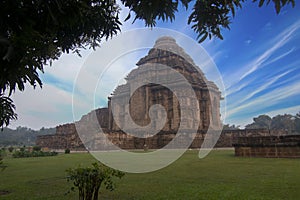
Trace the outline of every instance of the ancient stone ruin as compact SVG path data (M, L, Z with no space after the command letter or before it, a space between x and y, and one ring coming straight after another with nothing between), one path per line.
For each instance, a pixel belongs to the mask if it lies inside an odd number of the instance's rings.
M109 111L109 130L114 131L119 131L121 127L132 126L128 121L127 115L130 114L134 122L142 127L150 123L150 109L152 105L159 104L165 108L167 115L167 120L162 129L163 132L176 133L179 127L183 125L186 130L207 130L209 126L214 129L220 129L221 125L220 118L220 104L221 94L217 86L212 82L207 80L202 71L195 65L193 61L176 42L172 37L161 37L156 42L153 48L149 51L148 55L139 60L136 65L139 66L130 72L126 78L126 84L118 86L115 90L112 97L109 97L108 107ZM157 111L152 118L160 120L161 111ZM181 92L176 94L169 88L177 89ZM186 79L191 88L187 88L184 82ZM181 73L185 80L182 80L176 73ZM182 112L186 112L184 119L181 119ZM192 111L192 109L199 109L195 115ZM138 87L136 83L143 83L143 86ZM153 80L161 84L150 83ZM157 126L158 122L153 122L153 126ZM111 115L113 106L114 112L114 116ZM151 80L148 84L143 80ZM126 107L126 102L130 102L128 107ZM193 97L192 92L194 92L196 98ZM130 131L129 127L125 130ZM165 85L170 86L168 89ZM115 122L118 121L118 126ZM200 123L197 125L198 120ZM114 104L112 107L112 101Z
M40 136L37 140L37 145L50 148L84 148L78 137L76 128L86 132L96 132L97 124L92 124L91 119L96 117L99 124L106 135L106 137L97 138L91 145L105 146L105 142L108 138L122 148L130 149L141 148L146 144L150 148L159 148L165 145L174 138L179 128L190 134L198 134L198 139L202 138L208 128L217 130L221 128L220 113L220 107L221 93L216 85L212 82L207 80L204 74L194 62L176 42L172 37L161 37L156 41L154 46L145 57L141 58L137 63L137 68L131 71L126 78L126 84L118 86L108 100L108 107L95 110L91 113L83 117L76 125L72 124L68 124L57 127L57 131L55 135ZM125 133L132 132L141 132L143 127L150 123L152 116L151 129L158 129L160 124L161 118L165 114L166 121L157 134L151 137L143 138L132 136ZM161 105L165 110L155 110L151 113L151 107L157 104ZM153 79L148 83L144 83L140 86L136 84L147 79ZM140 127L140 129L134 126L130 123L129 119ZM202 143L198 141L196 146L198 147ZM184 78L184 80L179 78L178 74ZM153 83L154 79L160 83ZM173 89L180 92L177 93L171 90ZM184 81L188 82L189 89ZM82 136L80 140L86 140ZM126 107L126 102L130 103Z
M233 144L235 151L235 156L254 157L269 157L273 158L282 157L296 158L300 158L300 135L284 135L276 136L265 136L243 137L238 137L236 141Z
M54 149L91 150L107 150L111 148L108 144L111 142L122 149L142 149L146 147L150 149L159 149L167 145L174 139L179 128L183 129L185 136L180 142L184 143L190 138L194 138L189 148L200 148L209 129L217 131L221 129L220 112L220 106L221 94L217 86L212 82L207 80L204 74L172 37L161 37L156 42L154 46L145 57L141 58L137 63L137 68L131 71L126 78L126 83L117 87L108 99L108 107L96 109L85 115L78 122L57 126L55 135L38 136L36 144L44 148ZM271 134L279 136L287 133L274 131L271 133L263 128L254 130L231 130L223 131L215 147L231 147L234 143L236 150L236 155L249 156L282 156L281 154L270 149L274 147L286 149L284 145L279 146L276 144L288 141L289 151L300 147L286 138L277 139L274 137L264 137ZM165 109L150 109L157 104L161 105ZM147 137L137 137L140 135L128 134L129 133L137 133ZM151 136L152 130L160 130ZM259 138L248 139L251 135ZM145 132L144 126L150 127ZM184 83L186 79L190 88ZM172 89L181 91L174 93ZM163 117L166 121L161 124ZM287 153L283 156L293 155ZM184 80L179 77L184 76Z

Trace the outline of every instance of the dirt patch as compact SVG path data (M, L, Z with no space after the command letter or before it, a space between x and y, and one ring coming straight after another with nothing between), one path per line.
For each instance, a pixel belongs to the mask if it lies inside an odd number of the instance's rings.
M12 192L9 192L11 191L6 190L0 190L0 196L6 195Z

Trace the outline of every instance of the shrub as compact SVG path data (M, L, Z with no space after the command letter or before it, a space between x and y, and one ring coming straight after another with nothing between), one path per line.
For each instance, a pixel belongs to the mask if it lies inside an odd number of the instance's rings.
M11 154L12 151L13 153L14 147L10 146L8 149Z
M115 187L112 177L116 177L121 178L125 175L124 173L117 170L112 169L104 165L96 163L92 163L92 167L84 167L86 168L80 167L76 168L67 170L68 178L67 176L67 181L73 181L74 186L78 188L79 194L79 199L82 200L97 200L98 198L99 190L101 186L102 182L105 186L105 188L112 191ZM72 187L71 190L74 191L74 187Z
M31 152L27 151L15 151L12 156L15 158L33 157L38 157L51 156L55 156L59 153L52 151L54 152L50 152L36 151Z
M4 170L4 169L7 167L3 165L3 155L5 154L5 150L1 149L0 152L0 171Z
M0 171L3 171L6 167L3 163L3 159L1 155L0 156Z
M65 150L65 154L70 154L70 149L68 148L66 149Z
M26 151L22 150L24 151L21 150L20 151L16 151L11 155L15 158L20 158L29 157L29 153L31 152Z
M41 147L39 146L33 146L33 151L40 151L41 149Z
M1 148L0 153L0 158L2 158L6 156L7 155L6 148Z

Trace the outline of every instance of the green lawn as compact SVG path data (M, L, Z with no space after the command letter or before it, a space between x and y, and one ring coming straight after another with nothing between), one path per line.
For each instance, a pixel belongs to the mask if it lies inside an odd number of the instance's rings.
M155 172L143 174L127 174L120 180L116 180L117 186L116 190L112 192L101 189L100 191L102 199L215 199L300 199L300 159L276 159L254 158L244 158L234 157L232 150L215 150L202 160L197 157L198 151L188 151L178 160L169 166L161 170ZM86 153L81 154L63 154L52 157L30 158L7 158L3 161L8 167L2 172L0 172L0 191L8 190L11 193L4 195L0 195L0 199L14 199L18 200L23 199L76 199L78 194L74 192L64 195L69 190L71 183L66 182L65 175L65 170L70 167L77 167L79 164L86 165L96 161L90 155Z

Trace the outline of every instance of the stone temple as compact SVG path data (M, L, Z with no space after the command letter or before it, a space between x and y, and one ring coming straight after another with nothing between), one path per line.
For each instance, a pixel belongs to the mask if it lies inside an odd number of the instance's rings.
M208 128L217 130L221 130L220 111L220 107L221 93L216 85L211 81L207 80L204 74L194 62L190 56L179 46L173 38L165 36L158 39L155 43L153 48L149 50L148 54L136 63L137 67L130 72L126 78L126 83L117 87L108 99L108 104L107 108L100 108L82 117L80 121L75 123L58 126L56 134L38 137L37 144L42 147L47 147L51 149L80 148L84 148L81 141L85 139L77 135L78 128L88 133L93 129L96 133L96 125L89 123L96 115L97 121L107 137L98 137L90 145L105 146L107 139L120 147L126 149L143 148L144 144L151 148L159 148L165 145L174 138L178 129L181 128L188 134L194 134L205 133ZM143 127L148 126L151 121L151 126L148 130L154 130L159 129L158 133L145 138L141 138L125 133L132 132L141 132ZM198 140L192 144L194 148L199 148L204 138L197 135ZM151 110L152 106L159 104L164 109ZM165 119L165 123L161 125L161 118ZM175 94L172 88L181 92ZM133 127L132 120L135 124Z
M131 71L126 78L127 82L126 84L118 86L115 90L112 97L109 97L108 107L109 113L109 130L116 131L121 130L116 124L111 114L111 99L113 98L115 104L113 107L115 108L114 117L118 121L120 126L128 124L126 115L130 113L134 122L142 126L149 124L149 112L152 105L159 104L165 108L167 115L167 120L161 131L166 132L176 132L180 125L184 125L185 129L207 130L209 126L214 129L220 129L221 125L220 118L220 104L221 94L217 86L212 82L207 80L202 71L194 63L190 56L186 54L184 50L179 46L173 38L169 37L161 37L156 41L154 46L145 57L141 58L137 63L138 68ZM156 80L159 79L161 84L162 83L182 91L180 97L176 96L170 89L160 84L156 84L150 83L141 87L137 88L136 84L142 80L152 79ZM183 84L184 80L180 80L177 76L173 74L175 70L181 74L186 79L188 84L195 93L196 99L191 96L189 89ZM188 113L180 120L180 110ZM154 119L160 119L159 112L154 114ZM196 113L188 112L192 109L198 109ZM167 66L166 68L158 67L158 65ZM128 102L130 107L123 106ZM173 69L173 72L168 69Z

